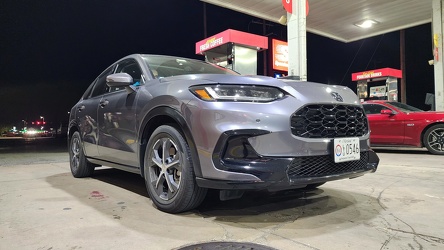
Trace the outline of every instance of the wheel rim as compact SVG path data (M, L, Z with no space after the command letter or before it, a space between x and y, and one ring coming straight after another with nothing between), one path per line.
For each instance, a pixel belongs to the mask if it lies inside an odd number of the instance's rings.
M439 128L432 130L429 134L427 140L430 147L434 150L440 152L444 152L444 128Z
M149 170L150 182L151 187L160 199L166 201L171 200L177 193L180 186L181 178L181 172L182 168L180 163L181 159L180 151L174 142L169 138L161 138L155 142L151 150L151 162Z
M72 142L71 147L71 167L74 172L79 168L80 156L80 141L79 139L75 137Z

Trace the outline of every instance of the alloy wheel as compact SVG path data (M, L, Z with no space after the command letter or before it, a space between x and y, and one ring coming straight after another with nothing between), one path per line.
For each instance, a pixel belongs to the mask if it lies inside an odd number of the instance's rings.
M181 178L181 156L178 148L174 141L167 137L157 139L152 148L152 155L151 159L152 163L149 169L151 184L159 198L165 201L172 199L177 193L180 186Z
M440 152L444 152L444 128L438 127L430 132L428 135L427 140L430 147L436 151Z
M77 171L79 167L80 161L80 142L79 138L75 137L76 138L73 138L71 146L71 167L73 171Z

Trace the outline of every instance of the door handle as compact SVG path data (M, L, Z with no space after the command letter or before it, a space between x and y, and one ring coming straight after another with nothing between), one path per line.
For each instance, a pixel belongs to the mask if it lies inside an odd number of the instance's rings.
M107 100L104 100L100 101L100 107L102 107L102 108L109 104L109 101Z

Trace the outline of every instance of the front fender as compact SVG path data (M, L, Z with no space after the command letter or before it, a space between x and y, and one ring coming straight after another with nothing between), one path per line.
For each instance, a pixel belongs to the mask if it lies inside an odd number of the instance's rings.
M146 146L150 137L152 133L158 126L172 123L178 126L186 141L187 142L191 152L191 156L194 168L194 172L196 177L202 177L202 173L199 159L196 146L190 129L186 121L181 112L171 107L167 106L160 106L155 108L148 112L142 120L138 135L139 135L138 141L140 142L139 158L140 162L141 173L142 177L144 173L143 174L144 155L146 150ZM183 112L187 112L187 108L185 107Z

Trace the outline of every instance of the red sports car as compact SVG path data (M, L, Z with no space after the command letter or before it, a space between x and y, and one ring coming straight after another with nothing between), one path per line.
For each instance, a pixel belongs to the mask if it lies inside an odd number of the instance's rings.
M378 100L366 101L362 103L370 124L370 131L371 129L370 140L372 146L404 146L425 147L433 154L444 155L444 112L440 112L424 111L403 103Z

